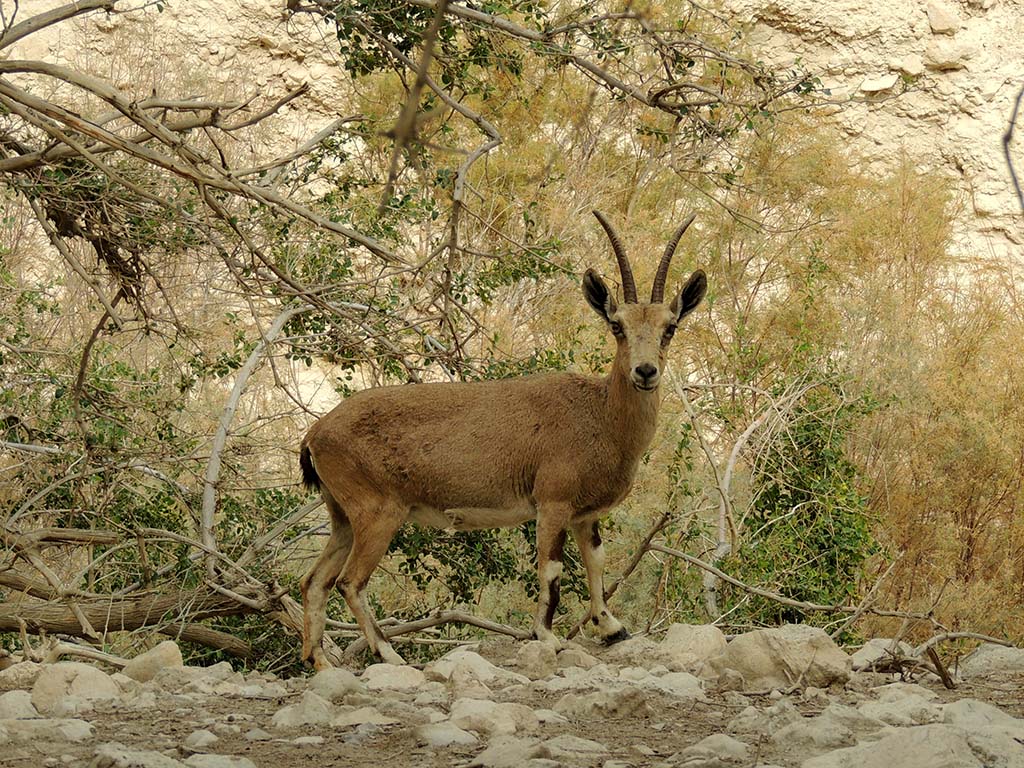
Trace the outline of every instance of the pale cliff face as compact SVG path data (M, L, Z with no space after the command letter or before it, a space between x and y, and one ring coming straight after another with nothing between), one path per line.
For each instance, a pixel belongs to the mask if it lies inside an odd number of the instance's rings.
M1019 258L1024 241L1024 217L1012 187L1001 144L1017 92L1024 84L1024 3L1020 0L855 0L723 0L723 7L748 26L748 41L766 63L786 65L798 58L812 71L820 71L823 83L837 99L852 97L864 100L832 114L848 138L851 149L880 170L894 165L904 151L926 168L941 170L953 179L965 202L955 228L955 247L969 255ZM1019 120L1012 151L1019 176L1024 168L1024 119ZM908 92L891 99L902 91L904 79L910 83Z
M880 171L891 168L905 152L924 168L936 169L953 179L964 203L955 228L955 246L965 254L1017 258L1024 241L1024 218L1012 188L1001 143L1021 80L1024 42L1024 0L721 0L722 10L747 27L747 41L765 63L786 66L798 59L812 71L817 71L837 101L852 97L860 102L831 112L852 151ZM295 107L286 109L268 139L279 150L302 142L331 120L346 113L343 95L351 89L334 56L333 29L314 23L311 15L287 19L282 0L168 0L164 12L110 17L97 16L26 40L7 55L82 62L122 87L140 86L140 66L113 65L109 51L129 40L151 84L166 76L168 58L187 64L173 70L193 73L199 83L219 83L226 94L282 93L306 82L311 90ZM1024 116L1012 148L1019 173L1024 172ZM48 0L23 0L20 11L27 16L58 4Z

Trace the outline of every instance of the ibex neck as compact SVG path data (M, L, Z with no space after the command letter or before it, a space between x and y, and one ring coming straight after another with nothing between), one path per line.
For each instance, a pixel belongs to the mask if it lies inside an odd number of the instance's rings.
M627 362L617 355L611 372L607 379L609 415L626 452L635 454L638 458L649 445L654 436L661 399L660 391L646 392L637 389L630 379Z

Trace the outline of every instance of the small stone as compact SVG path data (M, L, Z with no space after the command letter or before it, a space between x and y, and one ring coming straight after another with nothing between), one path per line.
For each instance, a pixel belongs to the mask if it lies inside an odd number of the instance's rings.
M64 741L78 743L91 740L94 736L94 727L84 720L78 719L52 718L54 719L10 719L0 720L0 731L6 732L8 740L15 743L38 743L42 741Z
M335 717L332 724L336 727L343 727L355 725L373 724L376 725L389 725L399 723L399 720L384 714L375 708L367 706L348 711L342 712Z
M581 695L570 693L562 697L554 706L555 711L567 717L586 720L591 718L608 716L629 717L646 717L651 713L644 694L639 688L628 688L620 691L601 690L590 694Z
M933 0L927 4L926 11L930 28L933 34L938 34L953 35L960 29L960 22L955 12L946 6Z
M197 751L202 750L219 740L218 736L206 729L202 729L193 732L186 737L184 743L185 747L191 750Z
M186 759L184 764L192 768L257 768L253 761L245 757L229 755L205 754L196 754Z
M155 751L130 749L116 742L102 744L98 747L89 768L183 768L184 763Z
M671 669L679 671L699 672L707 661L725 651L727 644L726 637L719 628L712 625L673 624L659 645L659 657L665 659Z
M550 756L554 758L578 758L582 756L589 756L605 754L609 751L605 745L599 742L588 739L576 737L571 735L564 734L547 740L542 743L542 747L546 749Z
M26 719L39 717L39 713L33 705L31 699L31 693L24 690L13 690L0 695L0 719Z
M121 691L115 682L101 670L81 662L59 662L45 667L38 676L32 690L32 703L40 713L47 714L83 711L77 702L113 699L120 697ZM77 701L69 701L72 697Z
M888 661L908 656L914 651L907 643L900 641L894 644L894 640L887 638L872 638L853 654L851 658L853 669L857 671L871 669L877 666L884 666Z
M451 722L433 723L419 726L414 730L414 734L419 742L433 748L441 748L454 745L465 746L471 746L477 744L477 738L472 734Z
M167 640L160 643L148 651L130 660L121 672L128 677L140 682L147 682L153 679L161 670L169 668L179 668L184 666L181 651L176 642L172 640Z
M459 683L464 686L474 680L488 686L502 687L513 684L525 684L530 680L523 675L503 669L495 665L475 652L464 648L457 648L426 667L425 671L428 678L435 681Z
M569 667L576 667L584 669L589 669L596 666L600 663L598 659L580 648L569 647L562 650L558 653L556 661L558 668L563 669Z
M500 735L491 740L487 748L475 757L473 761L468 764L468 768L521 768L529 763L533 758L549 758L546 748L533 739L523 739L508 735Z
M257 742L264 741L268 741L273 738L272 734L260 728L254 728L244 733L244 738L249 741Z
M700 680L687 672L673 672L655 679L650 683L653 687L675 697L689 699L705 699L704 694Z
M361 680L369 690L379 690L383 689L398 690L410 690L418 688L426 682L426 677L422 671L410 666L380 663L369 666L364 670Z
M488 734L512 734L524 730L535 730L540 724L532 710L524 705L511 703L497 703L488 700L458 699L452 705L450 712L450 721L460 728Z
M717 758L730 761L746 761L750 752L748 745L726 734L718 733L707 737L680 752L680 756L688 759L701 758Z
M557 665L557 655L555 649L548 643L538 640L522 644L515 658L516 667L531 680L536 680L548 677L554 673Z
M299 746L321 746L325 741L324 737L317 735L310 735L308 736L304 736L298 737L292 740L292 743Z
M924 72L924 63L922 57L917 54L910 54L901 59L898 64L898 68L901 72L910 77L920 77Z
M293 728L305 725L325 725L331 723L337 714L330 702L310 691L306 691L298 703L284 707L272 716L272 725L276 728Z
M0 686L7 689L26 689L31 688L42 670L43 665L29 661L24 661L13 664L0 672Z
M968 43L954 39L934 39L926 48L924 58L925 66L931 69L941 71L957 70L965 68L969 62L976 54L976 49Z
M865 93L873 93L886 91L894 88L899 81L899 76L893 72L889 74L864 80L861 84L859 90Z
M307 689L332 702L337 702L343 699L346 695L356 692L365 692L366 688L363 684L354 674L347 670L336 668L329 668L318 672L309 682Z

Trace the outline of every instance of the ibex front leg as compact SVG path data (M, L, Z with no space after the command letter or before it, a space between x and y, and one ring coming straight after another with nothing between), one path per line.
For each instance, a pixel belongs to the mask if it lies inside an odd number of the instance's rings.
M561 642L552 631L552 622L559 601L560 591L560 578L563 567L563 551L566 538L566 524L568 515L562 510L542 507L537 522L537 550L539 591L537 609L533 630L536 638L557 648L561 648Z
M572 531L587 572L591 606L589 620L603 642L610 645L629 638L630 634L607 608L604 599L603 573L605 562L605 556L597 519L572 523Z

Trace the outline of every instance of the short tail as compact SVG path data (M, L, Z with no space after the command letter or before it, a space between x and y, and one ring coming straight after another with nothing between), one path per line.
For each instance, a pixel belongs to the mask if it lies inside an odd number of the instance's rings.
M308 446L303 444L300 450L299 464L302 472L302 483L310 490L316 490L320 488L320 479L313 464Z

